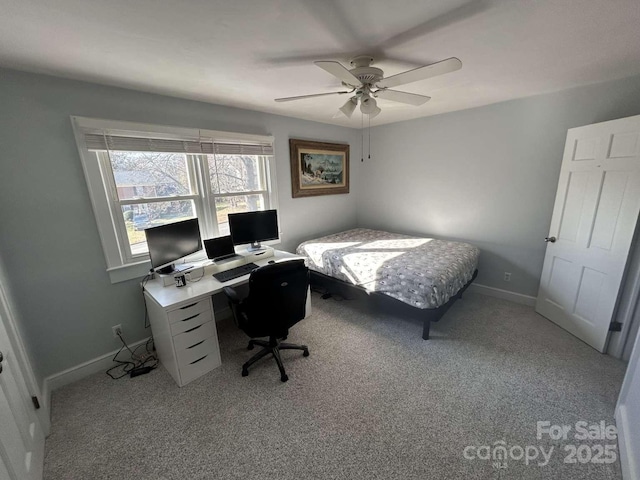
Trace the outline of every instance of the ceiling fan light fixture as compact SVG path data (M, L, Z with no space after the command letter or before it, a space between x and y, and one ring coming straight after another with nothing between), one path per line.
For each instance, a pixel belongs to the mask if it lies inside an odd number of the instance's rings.
M360 109L363 114L370 114L378 109L376 100L369 95L370 94L366 94L362 96Z
M336 119L342 115L351 118L358 104L363 115L368 115L370 119L377 116L381 111L374 97L381 98L386 101L391 101L419 107L431 99L428 96L390 89L394 87L419 81L458 70L462 67L462 63L458 58L452 57L445 60L416 68L384 78L384 72L380 68L372 67L373 57L368 55L362 55L351 60L352 69L345 68L339 61L316 61L315 64L340 81L349 90L279 98L274 100L278 102L286 102L326 96L347 94L352 97L332 116Z
M351 98L339 109L347 118L351 118L352 115L356 108L357 104L357 99L358 98L355 97Z

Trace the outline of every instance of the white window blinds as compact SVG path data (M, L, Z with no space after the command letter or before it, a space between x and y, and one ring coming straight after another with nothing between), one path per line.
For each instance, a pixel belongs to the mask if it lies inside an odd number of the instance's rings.
M165 139L157 138L135 137L119 136L103 134L88 133L84 135L86 147L90 151L135 151L202 154L253 155L273 155L273 145L269 143L261 143L257 142L247 143L241 142L235 143L219 143L212 139L196 140Z

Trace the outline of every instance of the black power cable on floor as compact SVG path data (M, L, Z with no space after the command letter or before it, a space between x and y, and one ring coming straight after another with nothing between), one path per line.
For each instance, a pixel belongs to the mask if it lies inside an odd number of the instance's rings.
M153 348L149 349L151 344L153 347L153 337L151 337L143 344L141 344L132 350L125 341L121 333L118 332L118 336L123 345L114 356L112 361L118 364L105 372L114 380L119 379L130 374L132 370L147 367L151 370L156 368L159 363ZM130 360L119 360L118 357L125 349L130 353ZM146 353L140 354L136 352L144 346ZM119 370L119 374L113 374Z

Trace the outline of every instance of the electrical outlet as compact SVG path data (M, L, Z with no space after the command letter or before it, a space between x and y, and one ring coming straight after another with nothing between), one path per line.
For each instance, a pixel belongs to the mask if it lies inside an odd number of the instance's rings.
M504 281L505 281L509 282L511 278L511 273L509 272L504 272Z
M119 325L112 326L113 337L115 338L119 338L119 334L122 335L122 328L121 324L117 324Z

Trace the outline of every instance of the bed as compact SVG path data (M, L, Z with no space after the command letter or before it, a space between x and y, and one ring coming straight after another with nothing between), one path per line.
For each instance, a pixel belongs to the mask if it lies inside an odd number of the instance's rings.
M307 258L311 274L312 285L322 287L331 292L363 292L380 307L421 319L424 323L422 339L429 339L430 322L438 321L451 305L457 300L476 277L479 252L478 248L467 243L417 237L376 230L358 228L307 241L298 246L297 253Z

